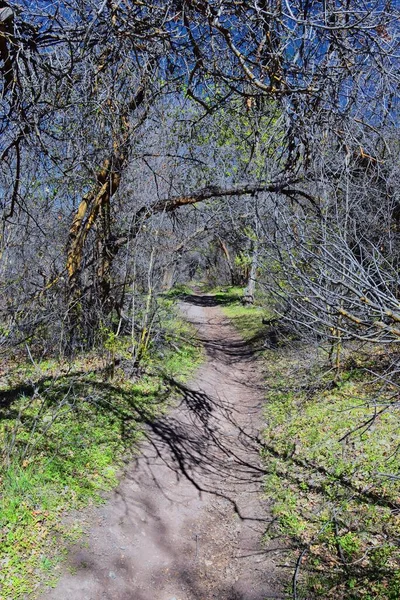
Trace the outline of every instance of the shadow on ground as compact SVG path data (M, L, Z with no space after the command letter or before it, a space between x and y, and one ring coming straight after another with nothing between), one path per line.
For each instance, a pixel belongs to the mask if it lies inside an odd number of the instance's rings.
M192 384L184 384L164 374L165 394L175 397L176 406L169 414L154 418L128 394L124 397L124 406L131 404L132 414L144 424L146 441L134 463L128 466L120 485L104 509L107 531L97 528L88 540L89 549L76 548L70 552L70 568L77 574L61 583L56 590L45 595L45 600L64 600L71 595L67 590L79 590L76 600L87 598L122 600L182 600L262 600L283 598L272 556L278 549L278 542L270 546L268 554L259 542L272 520L266 501L261 498L262 483L266 470L260 460L263 397L254 348L244 342L214 308L217 304L212 296L189 296L186 308L190 321L198 325L208 358ZM113 411L121 423L121 435L129 442L129 414L107 401L107 391L111 397L115 391L111 383L90 383L102 392L104 410ZM131 545L129 560L121 557L124 546L126 537Z

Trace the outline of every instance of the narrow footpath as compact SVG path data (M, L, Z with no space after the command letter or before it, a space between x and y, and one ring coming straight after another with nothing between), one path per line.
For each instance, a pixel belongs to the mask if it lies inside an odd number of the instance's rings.
M270 521L268 503L262 496L263 469L259 455L259 437L262 426L262 395L260 368L250 350L210 298L199 296L181 306L188 318L196 327L206 350L207 359L190 384L181 387L182 397L178 407L151 425L140 455L129 467L119 486L104 505L91 511L87 538L71 548L58 585L40 596L45 600L262 600L283 598L281 569L277 566L277 549L262 547L261 539Z

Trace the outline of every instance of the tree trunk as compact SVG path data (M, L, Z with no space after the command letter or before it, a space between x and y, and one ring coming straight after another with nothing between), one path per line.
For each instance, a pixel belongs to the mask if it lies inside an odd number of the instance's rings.
M163 275L162 286L162 290L165 292L169 291L172 288L175 274L175 270L176 266L175 264L170 264L165 267L165 270Z
M245 304L254 304L255 293L256 279L258 264L258 240L255 240L252 245L252 258L250 271L249 276L248 283L245 289L242 301L244 305Z
M218 237L218 240L226 260L227 265L229 270L231 282L231 285L234 286L236 281L235 272L228 249L226 245L222 239Z

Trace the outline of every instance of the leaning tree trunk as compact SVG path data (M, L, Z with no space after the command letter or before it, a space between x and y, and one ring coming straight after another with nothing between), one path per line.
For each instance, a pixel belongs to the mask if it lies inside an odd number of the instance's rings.
M218 240L226 261L230 275L231 283L232 286L234 286L236 282L235 271L230 255L229 251L226 245L223 240L219 237L218 236Z
M123 170L129 158L130 136L129 113L140 106L145 98L144 87L141 87L127 108L126 114L121 116L119 133L112 142L113 151L111 156L105 159L98 171L91 190L83 197L73 219L69 232L67 248L67 263L68 283L67 290L68 318L69 328L67 338L68 351L72 351L77 341L85 345L90 345L93 334L101 319L102 313L109 315L115 307L111 295L111 272L113 260L118 251L118 246L113 243L110 226L111 199L119 188ZM92 282L87 289L83 290L82 277L83 266L91 254L86 244L89 233L96 228L96 247L97 253Z

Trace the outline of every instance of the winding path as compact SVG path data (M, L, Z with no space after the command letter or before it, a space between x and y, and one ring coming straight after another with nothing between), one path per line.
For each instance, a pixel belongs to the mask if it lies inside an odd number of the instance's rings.
M274 548L262 549L261 538L269 522L268 504L261 496L263 469L259 458L262 400L260 369L250 350L208 297L194 297L194 303L181 305L187 317L196 327L206 350L207 359L190 385L181 387L182 399L176 409L151 425L140 456L128 469L118 488L103 506L90 512L88 536L85 541L72 547L58 585L40 596L45 600L262 600L283 597Z

